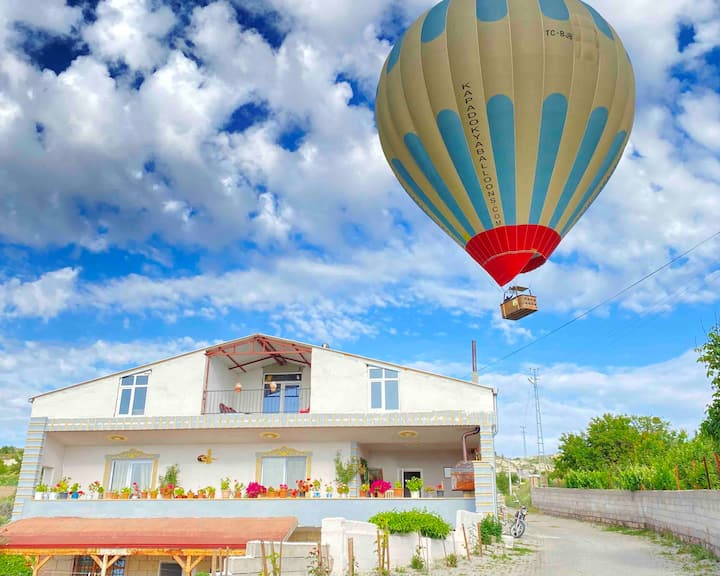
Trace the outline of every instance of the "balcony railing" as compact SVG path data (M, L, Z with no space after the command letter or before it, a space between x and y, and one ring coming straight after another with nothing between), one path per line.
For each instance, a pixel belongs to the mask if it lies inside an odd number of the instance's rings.
M210 390L206 391L204 414L235 413L251 414L256 413L302 413L309 412L310 404L310 387L293 386L282 386L272 393L264 389L250 390L245 389L238 393L233 390Z

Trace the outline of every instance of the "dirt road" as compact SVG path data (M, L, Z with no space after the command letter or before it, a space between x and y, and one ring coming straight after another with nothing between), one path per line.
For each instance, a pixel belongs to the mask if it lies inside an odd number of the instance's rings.
M509 558L497 558L478 566L474 574L491 574L499 576L655 576L720 575L719 563L713 560L699 560L675 546L660 543L641 536L606 530L599 526L574 520L530 514L526 536L514 541L515 550L507 550Z

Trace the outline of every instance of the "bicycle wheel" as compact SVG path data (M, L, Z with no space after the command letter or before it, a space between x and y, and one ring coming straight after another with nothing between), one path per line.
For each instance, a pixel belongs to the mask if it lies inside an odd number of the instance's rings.
M516 521L511 527L510 531L511 535L515 538L520 538L524 534L526 527L525 522L521 521Z

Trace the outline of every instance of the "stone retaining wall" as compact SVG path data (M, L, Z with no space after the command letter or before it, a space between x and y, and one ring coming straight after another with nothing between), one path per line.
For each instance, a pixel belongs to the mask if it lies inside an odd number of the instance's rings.
M699 490L695 491L637 491L548 488L532 488L532 502L537 509L545 513L587 520L669 532L685 541L700 544L720 557L720 491Z

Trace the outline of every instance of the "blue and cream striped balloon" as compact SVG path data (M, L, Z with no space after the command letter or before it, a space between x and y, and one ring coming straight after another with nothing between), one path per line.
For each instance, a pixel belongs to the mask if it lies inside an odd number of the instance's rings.
M565 235L587 209L613 173L629 137L634 115L634 78L630 60L616 32L597 11L580 0L444 0L422 15L405 33L390 52L380 78L376 101L376 117L380 139L387 159L399 181L416 203L502 285L544 263Z

